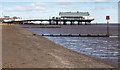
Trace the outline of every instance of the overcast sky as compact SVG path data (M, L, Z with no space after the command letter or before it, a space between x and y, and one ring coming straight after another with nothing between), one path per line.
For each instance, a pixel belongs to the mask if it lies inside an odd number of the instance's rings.
M104 23L106 22L105 18L106 16L110 16L111 17L110 22L113 23L117 23L118 21L118 0L51 0L53 1L49 0L39 0L41 1L37 0L4 0L0 3L2 3L0 6L0 11L1 9L0 13L3 13L0 16L1 17L5 15L12 16L18 16L24 18L51 18L53 16L58 16L59 14L59 12L70 12L68 11L74 12L78 11L83 12L88 12L96 19L92 22L98 23L100 22Z

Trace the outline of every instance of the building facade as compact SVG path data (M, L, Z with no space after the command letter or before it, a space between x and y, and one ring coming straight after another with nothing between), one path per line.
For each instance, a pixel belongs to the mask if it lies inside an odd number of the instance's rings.
M59 17L63 19L81 19L88 20L86 19L91 20L89 19L93 20L95 19L91 16L90 16L89 12L80 12L76 11L78 12L59 12Z

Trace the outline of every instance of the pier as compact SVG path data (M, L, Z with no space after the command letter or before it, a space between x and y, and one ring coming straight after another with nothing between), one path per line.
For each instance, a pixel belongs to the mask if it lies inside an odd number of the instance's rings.
M90 24L92 23L89 23L93 20L91 19L88 20L84 19L60 19L62 20L58 19L36 19L32 20L26 20L16 21L4 22L2 23L15 24L24 24L22 23L27 24L34 24L32 23L27 23L30 22L34 21L38 21L42 22L38 24L42 24L43 20L44 21L50 22L49 23L45 25L68 25L67 22L70 22L70 25L74 25L75 23L73 22L77 22L77 25L82 25L84 22L85 25Z
M47 21L48 23L48 25L68 25L67 21L68 22L70 22L70 25L76 25L74 24L80 25L84 24L87 25L92 23L90 22L94 20L93 16L92 18L88 12L82 12L76 11L78 12L59 12L59 16L58 17L54 17L47 19L19 19L15 20L17 19L12 20L14 19L8 20L10 19L2 21L5 23L21 24L33 24L32 21L38 21L42 22L38 24L42 24L43 21ZM3 18L6 19L8 18ZM76 22L78 23L75 23Z

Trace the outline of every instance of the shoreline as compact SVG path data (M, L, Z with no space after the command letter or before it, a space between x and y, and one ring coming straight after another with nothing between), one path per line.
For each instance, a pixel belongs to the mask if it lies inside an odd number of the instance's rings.
M3 25L3 49L3 68L114 68L101 62L97 61L93 59L83 55L70 50L59 45L58 45L44 37L35 35L34 37L32 32L27 30L23 28L18 27L15 25ZM9 47L9 51L8 49Z

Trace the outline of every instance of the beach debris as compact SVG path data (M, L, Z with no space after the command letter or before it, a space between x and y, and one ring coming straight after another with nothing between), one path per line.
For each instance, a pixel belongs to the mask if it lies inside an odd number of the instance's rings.
M36 36L36 34L33 34L33 36Z

